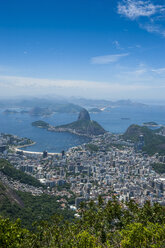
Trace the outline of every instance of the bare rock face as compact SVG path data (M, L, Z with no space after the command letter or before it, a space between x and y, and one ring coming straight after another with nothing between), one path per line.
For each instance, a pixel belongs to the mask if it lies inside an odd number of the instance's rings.
M89 121L90 121L90 116L87 110L86 109L82 109L80 112L78 117L78 121L84 120Z

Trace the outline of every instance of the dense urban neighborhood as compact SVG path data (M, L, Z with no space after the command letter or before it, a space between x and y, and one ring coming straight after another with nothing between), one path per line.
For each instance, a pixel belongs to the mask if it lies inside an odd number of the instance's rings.
M152 203L157 202L163 205L165 204L165 174L159 174L154 169L154 165L160 164L165 162L165 157L161 156L157 153L151 156L141 150L141 145L143 145L143 137L139 137L138 149L133 142L123 140L122 136L116 134L106 133L93 137L90 143L71 148L65 152L50 154L46 152L29 152L18 149L18 147L27 145L33 142L26 138L25 139L10 135L4 134L0 134L0 158L9 161L15 168L32 176L41 183L40 187L23 183L18 180L11 179L0 170L1 181L13 189L26 192L30 192L34 195L40 195L44 193L51 195L63 197L68 200L72 197L76 200L74 205L69 206L67 200L61 203L64 209L66 206L76 210L82 201L97 200L98 196L102 195L107 202L115 195L121 201L127 201L133 198L139 205L143 205L147 199Z

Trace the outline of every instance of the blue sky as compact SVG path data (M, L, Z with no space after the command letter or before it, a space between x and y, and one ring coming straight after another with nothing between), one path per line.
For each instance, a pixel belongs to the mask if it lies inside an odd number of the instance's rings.
M33 95L57 95L93 98L120 99L164 99L165 91L165 0L155 1L145 0L59 0L35 0L21 1L6 0L0 2L0 97L4 96Z

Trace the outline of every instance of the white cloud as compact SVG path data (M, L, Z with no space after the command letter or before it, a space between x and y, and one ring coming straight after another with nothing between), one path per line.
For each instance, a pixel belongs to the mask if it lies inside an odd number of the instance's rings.
M132 20L133 20L138 19L138 25L139 23L140 28L145 29L147 32L152 33L156 33L162 35L164 38L165 36L165 30L161 22L162 18L164 19L165 9L165 4L163 5L154 4L151 0L121 0L118 4L117 8L118 14L120 14ZM148 17L148 23L143 23L145 22L140 23L141 19L139 19L138 18L141 17Z
M144 72L143 68L139 67L134 72L130 73L130 72L124 74L123 72L119 73L118 79L110 82L102 82L79 80L60 80L50 79L32 78L13 76L0 76L0 96L7 97L18 96L22 95L27 96L43 96L51 94L60 95L66 97L73 96L77 96L91 98L127 98L132 98L141 97L144 93L144 98L150 97L151 98L156 96L155 91L158 96L164 97L164 90L165 88L164 81L157 80L157 84L155 84L155 80L151 77L149 78ZM145 95L147 91L147 96Z
M162 29L159 25L153 24L140 24L140 27L144 29L150 33L157 33L165 37L165 30Z
M139 17L149 17L159 12L160 13L165 11L165 6L163 5L154 5L151 1L147 0L125 0L118 3L118 5L117 10L118 8L118 13L127 17L133 20Z
M164 74L165 76L165 67L158 68L154 68L142 63L131 69L128 67L123 67L120 68L120 72L119 76L122 76L123 78L127 75L130 76L128 81L132 80L131 81L133 82L138 77L139 80L144 82L145 80L145 78L149 82L154 84L154 80L156 79L156 74L162 75ZM151 80L151 79L153 79L152 83Z
M95 89L107 89L113 87L111 86L116 87L113 83L112 86L111 84L103 82L88 81L82 80L63 80L34 78L25 77L9 76L0 76L0 86L2 86L6 88L23 88L28 89L28 88L33 90L34 89L40 90L41 89L47 89L51 90L51 88L59 88L63 90L70 89Z
M110 55L100 56L92 57L91 59L91 63L94 64L108 64L114 62L116 62L123 57L125 57L129 55L129 53L124 53L122 54L116 54Z
M114 42L113 40L113 45L114 45L116 49L121 50L123 49L120 45L119 41L115 40Z
M152 69L151 71L156 73L159 74L165 74L165 68L158 68L156 69Z

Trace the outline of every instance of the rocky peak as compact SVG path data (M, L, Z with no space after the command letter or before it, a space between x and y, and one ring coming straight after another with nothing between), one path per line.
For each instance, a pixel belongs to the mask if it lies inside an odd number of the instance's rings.
M91 121L90 120L90 116L87 110L86 109L82 109L79 114L78 119L78 121L83 120Z

